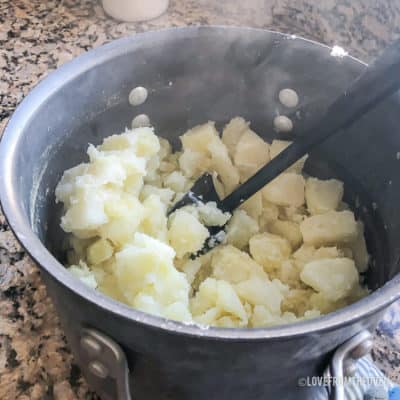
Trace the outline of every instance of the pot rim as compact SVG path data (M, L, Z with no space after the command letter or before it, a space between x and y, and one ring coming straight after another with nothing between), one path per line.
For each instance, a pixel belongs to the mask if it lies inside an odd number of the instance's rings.
M54 71L35 87L16 109L3 132L0 144L0 203L11 230L33 260L62 285L87 301L96 305L107 311L125 319L173 334L187 335L206 339L239 341L246 340L259 340L288 338L308 334L316 334L326 330L356 322L362 318L380 311L400 297L400 274L397 275L383 286L364 298L342 309L314 319L279 326L260 328L220 328L212 327L206 328L193 324L186 324L145 313L117 301L89 287L74 277L46 248L41 242L31 227L30 218L25 213L19 201L13 184L15 155L18 150L18 140L32 117L46 99L69 81L97 65L127 52L137 45L137 40L150 40L157 35L190 35L195 36L204 31L217 33L223 30L234 30L266 32L292 40L299 40L328 49L331 47L304 38L269 30L254 28L226 26L196 26L165 29L141 33L113 41L81 55ZM350 61L365 65L362 61L350 56L346 56Z

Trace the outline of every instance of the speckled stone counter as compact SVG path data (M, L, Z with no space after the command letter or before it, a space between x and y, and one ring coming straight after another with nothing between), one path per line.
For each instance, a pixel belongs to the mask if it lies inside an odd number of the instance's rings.
M0 0L0 133L16 106L36 83L57 67L85 51L117 38L143 31L169 27L204 24L246 25L293 33L330 44L339 44L354 55L368 61L392 38L400 36L400 0L326 0L322 1L292 0L251 0L247 1L231 0L223 2L215 0L172 0L168 13L157 19L146 23L120 23L105 16L99 3L94 0ZM72 358L51 303L41 282L39 271L15 240L5 221L4 216L0 212L0 400L59 399L65 400L98 398L88 388ZM379 367L393 380L400 383L400 304L394 304L376 330L373 357Z

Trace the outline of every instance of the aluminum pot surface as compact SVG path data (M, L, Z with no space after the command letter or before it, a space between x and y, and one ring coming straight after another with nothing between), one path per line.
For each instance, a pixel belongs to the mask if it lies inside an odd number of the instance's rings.
M309 388L299 388L298 378L321 374L334 350L342 343L364 329L373 329L384 309L399 297L400 220L397 209L400 199L399 153L400 137L397 133L399 118L399 97L395 95L348 130L324 143L310 155L305 171L322 178L337 177L345 181L346 199L366 225L368 246L373 259L366 278L372 293L355 304L317 319L274 328L244 329L199 328L146 314L119 303L87 287L69 274L63 266L62 242L63 234L59 228L60 206L55 204L54 189L64 170L84 160L87 143L99 144L104 137L123 131L135 115L144 113L148 115L157 133L179 146L178 136L193 125L212 119L220 126L238 114L251 122L254 130L270 141L277 136L272 127L272 120L276 113L289 113L277 101L278 90L287 87L294 88L300 95L300 107L290 115L294 122L293 140L302 135L329 104L364 69L364 64L349 56L339 57L328 47L296 37L258 29L216 27L189 27L141 34L118 40L84 54L51 74L32 91L17 109L4 132L0 147L0 198L7 219L16 236L41 268L43 278L58 312L74 355L89 380L105 398L117 398L115 379L120 379L118 370L102 372L89 361L100 350L89 343L86 328L93 328L111 338L123 349L129 365L132 397L139 400L189 399L193 400L210 398L258 400L268 398L308 400L319 394ZM132 109L127 100L130 90L139 85L149 90L148 101ZM121 361L117 352L107 354Z

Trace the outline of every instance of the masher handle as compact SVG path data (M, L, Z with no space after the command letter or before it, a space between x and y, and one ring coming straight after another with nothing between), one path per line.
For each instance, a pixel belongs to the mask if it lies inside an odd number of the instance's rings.
M371 64L365 70L352 84L352 85L331 104L323 116L312 128L284 150L223 200L219 205L223 210L231 212L302 157L311 151L313 147L319 144L340 131L347 128L382 101L400 88L400 41L399 39L385 49L381 55Z

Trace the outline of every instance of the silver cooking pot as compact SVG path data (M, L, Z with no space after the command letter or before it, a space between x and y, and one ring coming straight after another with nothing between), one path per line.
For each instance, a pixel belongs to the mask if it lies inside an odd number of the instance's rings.
M54 189L64 170L84 160L87 143L99 144L106 135L122 132L136 114L147 113L158 134L179 145L178 136L191 126L209 120L222 124L238 114L251 122L254 130L270 141L276 136L271 122L277 112L287 113L276 100L280 88L291 87L299 93L301 101L298 109L290 115L294 122L293 140L300 137L327 106L364 69L364 64L322 45L292 36L257 29L212 27L190 27L141 34L119 40L91 51L62 67L39 84L19 106L5 130L0 147L0 192L3 209L10 225L18 239L41 268L42 276L58 312L74 355L89 381L104 399L173 400L201 400L209 398L222 400L297 399L327 398L327 388L299 387L299 378L327 373L340 377L351 359L362 355L370 348L369 334L388 306L399 297L400 216L400 173L399 99L396 95L339 136L324 143L308 159L305 171L320 177L337 177L345 181L345 197L366 225L368 247L373 259L365 279L372 291L369 296L341 310L316 319L272 328L242 329L200 328L146 314L119 303L86 286L71 275L63 266L62 233L59 227L61 209L55 204ZM128 104L128 93L138 84L149 89L148 101L135 108ZM332 387L331 398L343 399L343 387Z

